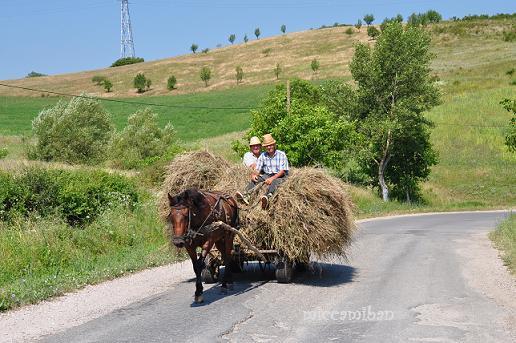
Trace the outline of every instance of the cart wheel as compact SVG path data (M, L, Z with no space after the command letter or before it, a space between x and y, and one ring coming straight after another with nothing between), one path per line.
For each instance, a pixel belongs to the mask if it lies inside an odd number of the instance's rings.
M276 268L275 274L276 278L279 283L290 283L292 279L293 275L293 267L292 262L288 261L282 261L277 263Z
M207 284L215 283L218 281L220 272L220 261L215 257L210 254L206 257L205 264L206 262L206 267L202 270L201 275L202 281Z

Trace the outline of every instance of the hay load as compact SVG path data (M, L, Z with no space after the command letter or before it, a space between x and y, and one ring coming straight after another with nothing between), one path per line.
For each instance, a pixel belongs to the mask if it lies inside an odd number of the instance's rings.
M311 254L321 257L338 256L345 256L345 248L351 244L353 234L356 229L353 217L354 206L342 181L328 174L324 169L308 168L292 169L288 178L279 188L271 200L268 209L264 210L258 205L260 196L266 192L266 185L256 187L251 196L250 206L240 211L241 230L255 246L261 249L278 249L290 259L307 263ZM166 192L177 193L191 186L207 190L218 190L234 196L237 190L242 191L249 181L251 170L241 165L231 165L223 159L206 152L196 152L183 155L172 162L168 169L160 203L163 210L168 204Z

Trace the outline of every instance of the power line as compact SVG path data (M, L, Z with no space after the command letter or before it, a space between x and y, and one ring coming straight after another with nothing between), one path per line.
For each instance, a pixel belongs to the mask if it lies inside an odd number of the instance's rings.
M251 107L220 107L198 106L174 105L152 103L144 102L128 101L116 99L110 99L91 96L85 95L77 95L71 94L32 88L19 86L11 85L0 83L0 86L11 88L21 89L35 92L52 94L57 95L71 97L76 97L90 99L95 99L100 101L104 101L120 103L128 104L149 106L164 107L172 108L191 109L197 109L220 110L251 110Z

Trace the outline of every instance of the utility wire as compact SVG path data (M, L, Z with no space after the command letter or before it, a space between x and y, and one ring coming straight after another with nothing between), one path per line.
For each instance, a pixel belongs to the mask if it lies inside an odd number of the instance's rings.
M100 101L104 101L120 103L138 105L152 106L161 107L176 108L187 109L197 109L220 110L251 110L251 107L220 107L198 106L176 105L161 104L144 102L129 101L114 99L103 98L85 95L77 95L71 94L32 88L19 86L11 85L0 83L0 86L11 88L21 89L36 92L53 94L63 96L72 97L76 97L90 99L95 99Z

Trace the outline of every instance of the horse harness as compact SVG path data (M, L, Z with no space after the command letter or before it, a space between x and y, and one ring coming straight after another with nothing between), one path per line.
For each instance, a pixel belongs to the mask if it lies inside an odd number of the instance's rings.
M220 227L210 227L208 230L208 225L205 225L209 218L214 214L214 221L218 218L223 214L226 216L226 222L228 221L227 214L223 207L221 207L221 203L224 201L230 206L238 211L238 207L232 204L227 200L231 199L231 196L224 194L218 194L215 196L212 194L206 194L200 190L199 193L203 195L205 199L208 195L216 199L215 205L209 207L211 207L210 213L206 217L201 225L196 229L191 229L191 223L192 211L188 206L188 225L187 232L183 235L175 237L180 238L186 242L191 241L198 236L203 236L215 231Z

